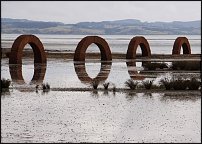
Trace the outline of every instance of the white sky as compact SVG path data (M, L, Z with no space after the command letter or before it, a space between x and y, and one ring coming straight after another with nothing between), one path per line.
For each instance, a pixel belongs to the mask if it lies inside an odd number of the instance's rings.
M88 21L92 21L96 22L103 21L108 21L124 19L138 19L142 21L152 22L159 21L169 22L174 21L186 21L201 20L201 2L199 1L153 1L92 1L1 1L1 18L8 18L25 19L41 21L53 21L62 22L67 24L71 24L79 22Z

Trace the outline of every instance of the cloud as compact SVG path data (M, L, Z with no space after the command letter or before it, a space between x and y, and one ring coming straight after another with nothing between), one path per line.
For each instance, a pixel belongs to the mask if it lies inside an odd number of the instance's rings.
M142 21L154 22L155 21L175 21L177 20L182 21L186 21L197 20L201 19L201 2L197 1L152 1L154 2L146 1L143 2L139 1L80 1L1 1L2 14L1 15L2 17L17 18L46 21L57 21L67 23L75 23L83 21L102 21L106 20L129 19L138 19Z

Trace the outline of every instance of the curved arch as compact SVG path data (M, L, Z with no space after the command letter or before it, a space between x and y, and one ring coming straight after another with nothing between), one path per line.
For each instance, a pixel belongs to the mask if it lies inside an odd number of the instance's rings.
M23 50L26 44L28 44L32 47L34 54L34 63L46 63L46 53L45 53L43 45L40 40L36 36L32 35L20 35L14 42L12 46L11 51L9 58L9 64L22 64L22 56Z
M93 43L97 45L99 47L101 54L101 60L110 61L112 60L111 51L108 44L103 38L96 36L87 36L85 37L79 42L75 51L74 57L74 61L85 61L85 54L87 49L89 45Z
M149 57L151 56L151 52L150 47L148 42L144 37L140 36L135 36L137 37L133 37L130 42L128 46L127 54L126 55L126 59L136 59L136 53L138 46L139 45L140 45L142 53L142 56L145 57ZM135 63L132 64L135 66Z
M34 64L34 74L30 83L31 84L42 84L45 76L46 70L46 64L40 64L42 65L36 64ZM21 85L22 84L26 84L22 75L22 65L9 65L9 69L11 77L11 78L13 82Z
M75 71L79 79L82 83L86 83L89 84L96 80L96 81L103 82L107 79L111 69L112 62L101 62L101 66L100 71L96 77L94 78L89 77L86 71L85 64L85 62L79 62L81 63L74 62L74 65Z
M185 37L177 37L174 43L172 51L172 55L177 54L179 55L181 50L181 46L183 49L183 54L191 54L191 50L189 42L187 38Z

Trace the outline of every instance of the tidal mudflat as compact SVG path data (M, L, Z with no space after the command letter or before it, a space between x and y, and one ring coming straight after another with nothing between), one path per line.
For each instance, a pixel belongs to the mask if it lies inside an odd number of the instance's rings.
M35 84L30 84L34 74L34 65L31 59L23 60L22 72L24 84L19 83L19 81L13 81L10 90L2 93L1 100L1 142L201 142L201 95L200 90L194 91L147 91L143 90L135 91L116 91L118 92L99 90L95 90L91 87L87 77L96 77L101 70L101 62L88 61L84 64L86 72L82 71L76 72L74 62L70 59L49 59L45 71L42 71L43 79L39 82L49 83L52 89L48 93L41 90L35 91ZM143 69L138 62L136 67L127 67L126 61L120 60L113 60L111 66L104 67L101 76L106 81L113 83L118 89L125 89L124 81L131 78L131 70L141 72ZM164 77L176 76L200 78L200 71L184 72L149 72L142 74L148 79L154 79L154 84L158 84L159 80ZM12 79L7 58L2 60L1 73L4 78ZM61 91L56 89L58 88L87 88L93 90L87 91ZM103 89L102 84L97 87ZM113 87L110 84L109 88ZM143 80L137 80L140 82Z
M175 94L175 93L132 93L119 92L115 93L109 92L87 92L55 91L50 91L49 93L35 92L21 92L17 90L13 90L8 93L3 94L1 97L1 141L4 142L201 142L201 99L200 92L191 93L183 92Z

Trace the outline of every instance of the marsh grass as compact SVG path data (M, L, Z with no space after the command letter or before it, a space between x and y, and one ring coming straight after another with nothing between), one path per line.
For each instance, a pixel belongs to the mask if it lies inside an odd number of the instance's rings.
M3 88L7 88L7 90L10 86L11 82L9 79L3 79L5 78L1 79L1 90Z
M45 90L50 90L50 85L47 83L43 83L42 85L42 89Z
M91 84L91 86L94 88L92 89L97 89L99 84L99 81L97 80L93 80Z
M109 86L109 84L111 83L107 82L103 84L105 90L107 90Z
M160 84L161 85L158 85L152 84L151 89L163 89L164 87L164 86Z
M165 88L167 90L171 90L173 87L173 81L168 79L169 78L165 78L160 80L160 84L162 84Z
M112 89L114 94L115 94L116 90L116 86L113 82L112 86L113 85Z
M130 88L131 90L135 90L138 84L138 82L134 82L132 79L128 79L125 83L125 86Z
M189 90L198 90L200 86L200 80L199 82L196 78L192 78L192 79L188 81L187 86Z
M183 78L179 78L175 80L173 80L173 89L176 90L186 90L188 83L188 81L186 80L181 79Z
M147 80L142 82L143 86L147 89L151 89L152 85L154 80Z

